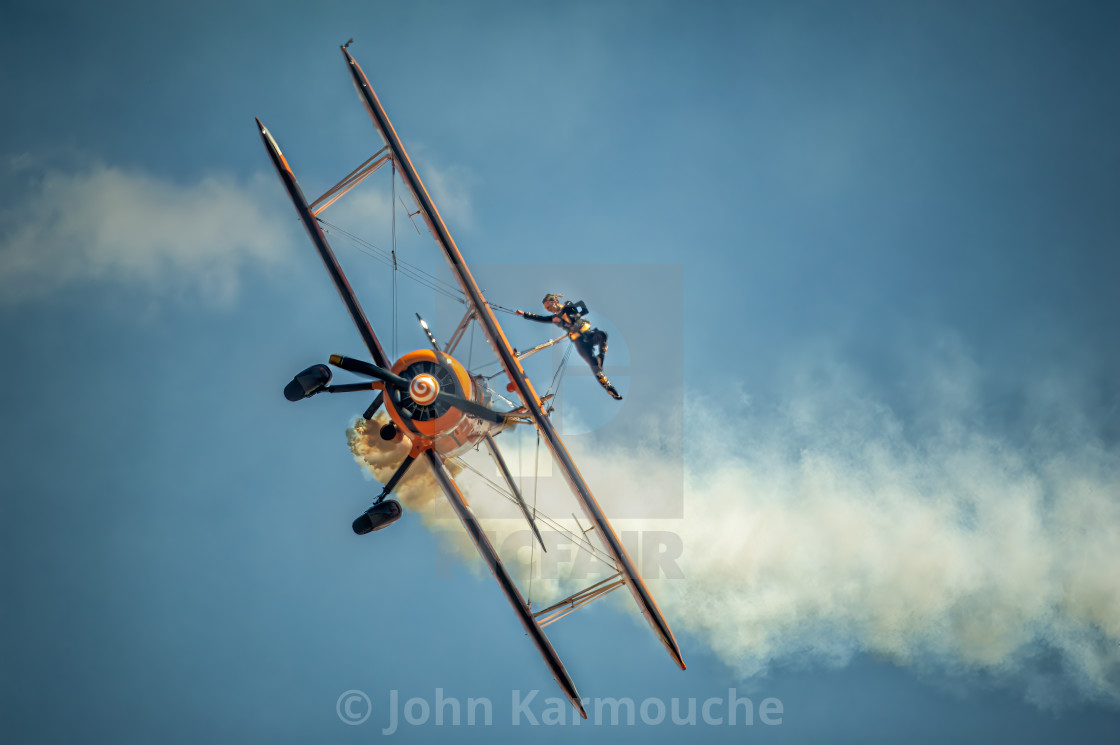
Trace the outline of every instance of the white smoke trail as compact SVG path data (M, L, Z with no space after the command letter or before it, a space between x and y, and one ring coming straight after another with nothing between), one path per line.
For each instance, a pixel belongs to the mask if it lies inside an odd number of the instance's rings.
M684 520L613 521L620 531L670 531L680 537L682 579L646 577L674 630L702 640L742 677L756 676L778 663L844 664L856 654L869 653L924 672L977 675L1023 688L1027 699L1042 707L1060 706L1071 696L1120 703L1120 497L1120 458L1074 416L1035 432L1023 443L989 432L972 420L978 388L966 364L963 369L931 368L923 425L918 429L877 400L864 386L834 369L803 376L780 406L765 412L743 401L730 419L726 402L708 412L693 406L686 450ZM670 499L680 480L679 468L650 457L657 445L631 441L614 447L571 448L609 515L612 499ZM513 521L486 522L501 538L524 528Z

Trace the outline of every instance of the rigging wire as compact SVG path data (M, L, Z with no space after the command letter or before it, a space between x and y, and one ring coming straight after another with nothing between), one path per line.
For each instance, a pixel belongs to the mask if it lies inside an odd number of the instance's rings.
M397 359L398 309L397 294L398 264L396 251L397 243L395 196L396 177L395 172L395 158L390 157L391 175L392 233L392 254L393 276L392 290L393 322L393 357Z
M587 551L592 556L601 561L613 570L617 568L613 557L598 547L585 535L573 531L566 527L562 523L542 512L537 512L535 518L541 523L572 540L574 544ZM475 475L501 496L516 505L516 498L509 493L507 489L495 482L465 460L460 456L456 456L453 460Z
M426 272L422 269L408 262L398 259L398 268L402 275L445 296L462 304L466 302L462 293L459 288ZM330 232L338 233L351 241L360 252L391 266L393 262L392 254L336 225L319 218L319 222Z
M536 520L537 506L537 490L540 474L539 475L540 438L540 432L537 430L537 441L534 468L533 493L533 519ZM529 572L528 604L531 611L532 583L533 575L535 567L535 542L530 542L531 552Z
M337 233L350 241L358 251L382 262L390 266L394 266L394 258L400 274L444 296L461 304L466 304L467 300L458 285L438 277L411 263L394 256L396 251L387 251L339 226L317 217L318 221L327 233ZM516 311L497 303L487 301L487 305L493 310L508 314L515 314Z
M557 368L555 372L546 395L551 394L564 372L574 344L569 344L560 364Z

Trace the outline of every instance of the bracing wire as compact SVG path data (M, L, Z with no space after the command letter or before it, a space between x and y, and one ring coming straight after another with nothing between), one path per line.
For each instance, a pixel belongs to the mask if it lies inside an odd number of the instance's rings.
M351 242L358 251L366 255L390 266L396 265L401 275L444 296L461 304L466 304L466 299L461 289L456 285L427 272L418 266L395 257L395 250L387 251L368 241L320 217L317 219L327 233L337 233ZM494 302L487 301L487 305L493 310L514 315L516 311Z
M422 269L410 263L397 259L398 269L402 275L447 297L461 303L466 302L459 288L426 272ZM352 242L359 251L390 266L393 266L393 255L370 242L364 240L340 227L319 218L319 222L330 232L337 233Z
M395 167L395 158L390 158L391 170L391 194L392 216L392 254L393 276L392 290L393 322L393 358L397 358L398 310L397 294L398 266L396 249L397 245L396 216L396 201L395 186L396 182Z
M570 344L564 354L561 362L555 372L546 395L551 394L564 373L566 366L572 350L574 348L574 344Z
M535 512L534 517L541 523L572 540L574 544L587 551L592 556L598 559L612 569L616 566L613 557L598 547L585 535L572 531L557 520L542 512ZM512 503L516 505L516 498L500 485L460 457L456 457L454 460L479 478L498 494ZM521 462L519 451L519 467Z
M536 520L537 506L537 489L539 481L540 434L538 430L534 469L533 492L533 519ZM531 610L532 582L535 565L535 542L530 542L531 551L529 577L529 587L528 591L529 607Z

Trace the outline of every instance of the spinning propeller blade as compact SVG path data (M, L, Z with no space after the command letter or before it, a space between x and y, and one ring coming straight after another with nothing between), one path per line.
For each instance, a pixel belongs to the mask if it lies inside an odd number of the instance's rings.
M381 380L391 387L401 392L408 392L410 381L390 371L364 361L339 355L330 355L330 364L347 371ZM504 423L507 416L471 400L441 390L437 395L437 399L476 417L499 424Z

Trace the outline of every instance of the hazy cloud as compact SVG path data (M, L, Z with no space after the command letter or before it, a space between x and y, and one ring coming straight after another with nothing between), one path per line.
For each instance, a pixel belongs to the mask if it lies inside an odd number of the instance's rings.
M230 175L213 175L185 185L144 172L97 164L78 171L45 170L34 175L26 197L0 211L0 292L7 302L27 301L79 283L104 282L147 286L153 290L188 289L215 303L229 303L236 296L240 271L247 266L274 263L287 253L292 213L284 211L281 197L263 174L244 182Z
M414 162L430 196L454 236L456 230L464 232L474 228L474 220L470 188L473 178L469 171L461 166L438 167L421 155L421 159ZM410 211L418 209L409 204ZM409 197L405 197L407 205Z

